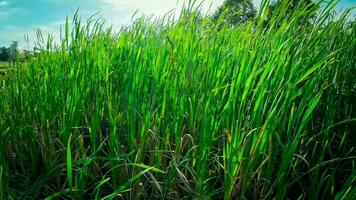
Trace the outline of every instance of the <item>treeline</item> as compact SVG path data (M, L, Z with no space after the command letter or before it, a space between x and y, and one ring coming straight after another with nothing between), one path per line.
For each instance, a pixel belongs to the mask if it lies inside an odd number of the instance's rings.
M218 22L216 21L222 20L221 22L224 24L234 25L245 24L246 22L251 21L256 17L257 13L256 9L251 0L226 0L216 11L213 16L213 21ZM265 24L263 25L267 26L269 22L274 15L278 15L281 17L286 17L287 13L291 13L299 7L305 9L303 10L305 17L305 19L308 20L316 16L315 14L319 8L319 4L315 3L311 0L292 0L288 1L279 0L275 1L262 1L262 7L266 8ZM279 7L283 7L285 9L276 9Z
M0 61L9 61L10 57L10 48L8 47L0 47ZM33 53L32 51L24 50L23 51L22 58L21 60L23 61L22 59L26 59L25 60L30 58Z
M0 61L8 61L10 56L9 53L9 48L5 47L0 47Z

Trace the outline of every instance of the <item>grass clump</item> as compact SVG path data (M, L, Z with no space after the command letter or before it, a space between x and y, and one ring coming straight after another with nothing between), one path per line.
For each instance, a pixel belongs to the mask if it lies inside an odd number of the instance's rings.
M244 25L232 26L221 24L211 24L210 18L198 16L188 9L176 20L169 16L160 20L137 19L131 26L124 27L118 32L104 26L101 20L90 19L84 25L76 14L71 25L67 19L60 46L54 45L50 36L43 52L28 62L26 68L13 70L8 73L0 90L0 197L7 199L181 199L352 199L355 195L355 134L355 110L354 103L356 87L354 80L355 69L355 24L348 21L348 11L338 18L331 17L331 2L309 23L302 25L299 19L305 20L302 7L284 17L273 16L267 27L262 14L253 21Z

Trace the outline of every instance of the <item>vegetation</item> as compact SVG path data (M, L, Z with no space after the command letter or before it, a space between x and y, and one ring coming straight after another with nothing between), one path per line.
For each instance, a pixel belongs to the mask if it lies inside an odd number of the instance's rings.
M7 70L9 66L9 63L4 61L0 61L0 75L1 73L1 72Z
M71 28L68 18L59 48L48 39L47 49L28 61L25 68L14 67L4 78L0 93L0 199L200 199L355 199L356 172L355 129L355 59L356 25L348 21L349 11L336 18L331 15L333 1L321 10L311 25L302 26L298 21L305 16L305 7L298 7L288 14L284 6L275 8L286 17L272 16L269 26L264 26L266 14L260 13L253 22L231 26L223 23L223 15L212 27L208 16L196 21L191 7L175 22L170 15L153 21L143 18L137 19L133 25L122 28L117 34L110 28L104 28L103 20L91 18L83 24L76 13Z
M8 64L8 62L2 61L0 61L0 67L3 68L1 67L6 67Z
M303 12L303 17L298 18L298 23L302 26L312 26L312 24L311 20L312 20L316 17L318 8L319 8L321 3L323 3L323 1L319 1L319 3L316 3L311 0L291 0L287 1L283 0L279 0L275 1L271 1L273 2L267 6L268 10L265 12L267 16L266 15L265 20L266 26L273 17L273 15L280 17L278 18L288 17L288 13L295 12L297 12L296 9L301 8L303 8L303 11L299 10ZM277 9L281 7L285 8L283 9Z
M253 19L256 15L256 11L251 0L226 0L218 9L215 13L213 17L214 20L215 18L215 22L218 18L223 19L223 22L232 25L244 24L248 21Z
M286 9L287 7L288 11L292 11L296 9L301 6L309 8L310 7L316 6L316 2L315 4L312 0L291 0L287 2L288 1L278 0L276 1L272 1L270 7L271 8L275 8L279 6L281 6L281 4L286 3Z
M8 61L9 57L9 49L5 47L0 47L0 61Z
M0 66L1 68L1 63L4 63L9 61L10 57L10 48L4 47L0 47ZM30 51L25 49L21 54L19 60L23 62L31 57L36 53L32 51Z

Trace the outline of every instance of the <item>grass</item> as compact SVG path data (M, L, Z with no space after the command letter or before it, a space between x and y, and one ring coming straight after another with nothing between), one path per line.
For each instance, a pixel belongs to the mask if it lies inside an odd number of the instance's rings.
M2 61L0 61L0 67L2 68L3 67L7 67L8 66L8 62Z
M8 67L9 66L8 62L2 61L0 61L0 72L5 71Z
M302 23L307 12L301 7L294 12L274 15L267 27L262 15L246 25L232 27L220 23L222 19L212 25L208 17L196 17L194 10L185 10L177 21L168 16L164 19L151 20L140 18L132 25L115 32L101 21L93 18L84 23L75 14L72 25L67 20L61 43L57 49L49 37L45 50L35 58L28 61L25 69L16 68L4 80L4 86L0 91L0 198L7 199L231 199L354 199L356 193L355 158L355 110L354 103L356 87L354 80L355 68L355 49L356 32L355 23L348 23L348 11L336 19L331 13L332 2L324 8L311 23Z
M2 61L0 61L0 88L2 88L4 84L3 76L4 77L5 77L9 69L9 65L8 62Z

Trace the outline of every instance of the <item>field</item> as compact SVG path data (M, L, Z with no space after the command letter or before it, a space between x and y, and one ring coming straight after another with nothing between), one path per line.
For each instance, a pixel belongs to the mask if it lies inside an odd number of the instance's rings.
M8 62L6 62L0 61L0 81L4 80L3 79L3 76L5 76L7 71L8 71L9 67L8 69ZM0 88L2 87L2 83L0 83Z
M2 61L0 61L0 70L6 70L4 69L8 67L8 62Z
M8 66L8 62L2 61L0 61L0 66L1 68L7 66Z
M85 23L75 14L72 24L68 18L59 50L49 43L46 50L26 62L26 69L19 68L4 76L0 94L0 199L227 199L355 199L356 191L355 108L356 87L355 83L356 27L354 22L350 23L348 12L336 18L331 13L330 4L311 23L305 23L304 9L298 9L285 17L273 16L267 25L262 17L243 25L235 26L224 25L221 20L212 25L210 19L188 11L183 13L176 22L170 18L151 20L139 17L132 26L124 27L118 32L104 26L103 21L92 19Z

